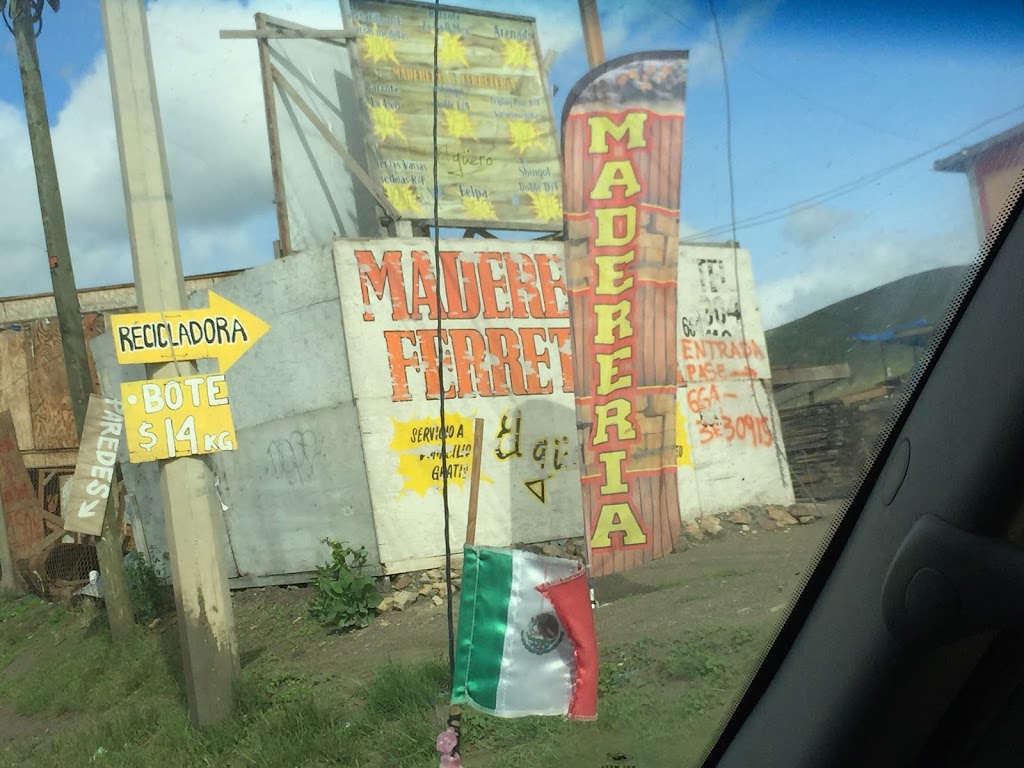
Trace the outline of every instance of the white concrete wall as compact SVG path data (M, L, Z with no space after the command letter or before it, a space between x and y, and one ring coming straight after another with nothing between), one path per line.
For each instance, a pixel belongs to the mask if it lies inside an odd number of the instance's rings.
M459 339L456 350L446 343L445 357L457 361L446 367L445 384L453 393L446 403L447 422L459 428L447 445L456 474L450 485L452 539L457 547L465 539L469 486L461 477L470 469L473 418L485 419L477 543L498 546L582 535L583 522L574 398L561 358L569 355L567 300L561 275L559 243L455 240L442 242L442 250L457 255L459 278L442 284L478 298L469 317L444 320L445 332L474 334L475 344ZM335 255L356 397L381 556L389 572L431 567L444 550L441 484L431 476L441 463L428 457L440 449L440 438L420 441L411 429L439 425L439 401L428 397L431 345L437 328L429 309L434 306L432 248L429 240L374 240L336 243ZM509 254L523 272L550 269L558 281L544 281L552 289L520 302L521 318L485 316L512 314L513 289L484 287L478 275L484 271L500 283L510 264L496 247ZM529 349L510 354L510 365L499 360L510 344ZM461 301L444 302L453 310Z
M794 498L777 410L771 395L771 373L749 255L745 249L713 245L683 245L680 249L679 274L679 367L682 383L677 399L689 444L680 448L684 456L679 468L681 513L685 520L750 504L793 504Z
M325 536L365 545L387 573L433 567L443 558L443 520L435 439L417 430L437 425L436 375L423 352L435 339L432 244L427 239L341 241L259 267L219 283L217 292L270 323L271 331L227 373L239 448L208 459L217 477L234 585L300 580L326 557ZM449 484L453 543L464 540L467 508L472 419L485 419L477 542L497 546L583 535L583 525L567 308L559 242L442 241L448 273L460 279L441 284L446 308L458 310L468 292L488 297L442 324L448 333L464 333L452 364L450 341L446 343L450 463L461 474ZM679 435L680 512L685 520L750 504L792 503L793 495L770 386L770 374L748 252L720 246L684 246L679 261ZM154 490L153 465L126 465L125 475L150 547L163 549L163 521ZM98 364L112 381L143 373L112 365L113 351L109 335L94 342ZM525 284L511 287L504 282L510 271L524 275ZM194 308L207 305L202 291L191 298ZM447 287L459 287L459 295L449 301ZM492 281L481 285L481 269Z

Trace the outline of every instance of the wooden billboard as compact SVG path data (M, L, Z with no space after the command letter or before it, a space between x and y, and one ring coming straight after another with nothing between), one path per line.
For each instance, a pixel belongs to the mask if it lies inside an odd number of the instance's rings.
M351 20L359 34L352 68L366 111L369 170L399 214L412 222L433 223L436 191L440 226L559 232L562 228L560 152L533 18L422 3L349 0ZM434 47L435 13L439 14L438 62L437 191L433 187Z

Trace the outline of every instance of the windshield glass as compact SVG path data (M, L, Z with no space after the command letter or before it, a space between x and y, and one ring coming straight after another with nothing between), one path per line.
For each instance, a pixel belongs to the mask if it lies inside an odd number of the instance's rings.
M0 29L0 142L5 149L0 278L0 762L22 765L279 765L696 766L756 669L935 336L1015 194L1024 168L1024 16L1007 4L468 0L460 2L103 0L98 4L0 0L8 32Z

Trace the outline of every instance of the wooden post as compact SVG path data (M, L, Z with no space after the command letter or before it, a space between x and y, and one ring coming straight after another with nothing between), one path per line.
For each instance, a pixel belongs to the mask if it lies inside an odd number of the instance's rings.
M279 258L292 254L292 249L287 208L287 199L282 164L280 138L277 113L276 98L272 76L272 65L269 40L258 39L258 51L270 149L272 178L274 191L274 200L279 232L279 254L274 257ZM258 12L255 16L256 29L263 32L268 28L266 15Z
M6 519L4 515L2 498L0 498L0 591L11 594L21 594L21 581L16 571L13 557L10 548Z
M579 0L579 5L588 65L591 69L605 62L605 55L596 0Z
M139 311L162 312L181 310L187 304L175 215L168 172L144 0L101 0L101 8ZM201 457L187 456L160 462L160 486L180 636L188 710L192 726L202 727L222 722L233 709L234 682L240 667L225 559L220 506L215 497L211 473ZM146 366L149 379L196 375L196 366L188 361Z
M92 384L80 306L70 252L35 39L33 13L36 8L42 13L41 3L19 0L10 7L22 82L29 136L35 167L40 208L69 391L79 439L82 435ZM130 635L134 625L119 537L114 541L109 540L106 525L96 548L99 564L104 577L105 603L112 640L121 641Z
M474 420L474 429L473 450L471 466L470 490L465 545L470 546L475 544L477 520L484 423L482 417ZM461 707L457 705L450 705L449 723L461 741Z
M475 545L481 467L484 420L478 417L474 423L474 433L473 450L471 466L470 492L466 536L465 544L470 545Z

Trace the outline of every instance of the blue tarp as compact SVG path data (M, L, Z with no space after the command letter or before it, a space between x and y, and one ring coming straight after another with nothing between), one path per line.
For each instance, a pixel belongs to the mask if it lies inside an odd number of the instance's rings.
M921 319L897 326L891 327L883 332L872 334L861 333L852 335L854 340L870 342L882 342L893 341L897 333L914 328L926 326L929 324L927 320ZM912 344L916 340L912 339L905 339L906 343Z

